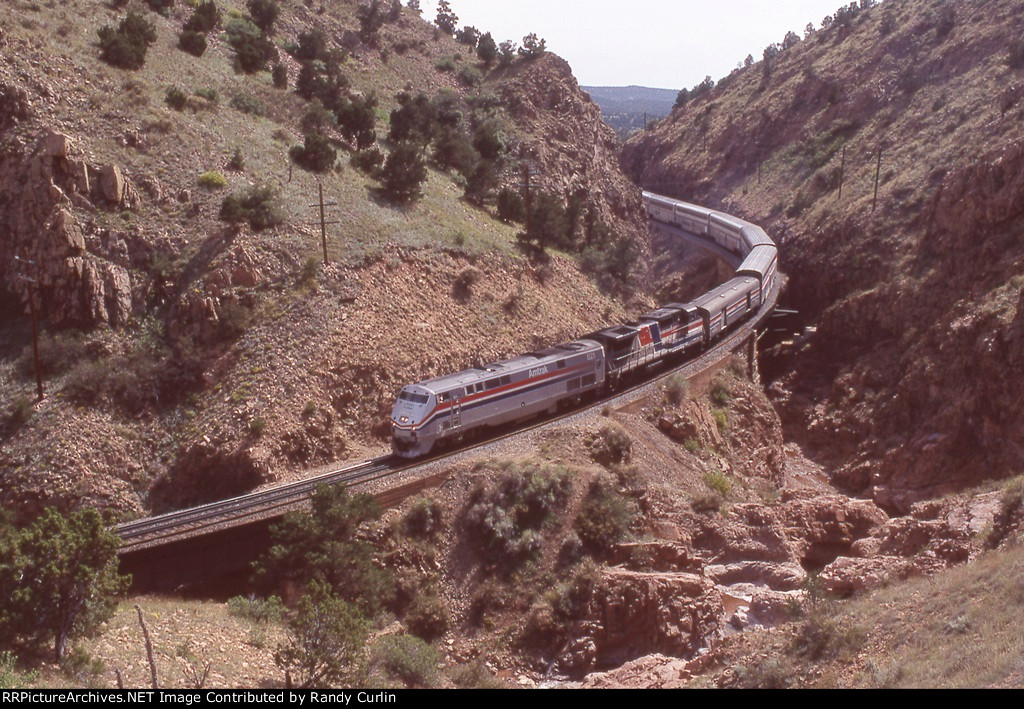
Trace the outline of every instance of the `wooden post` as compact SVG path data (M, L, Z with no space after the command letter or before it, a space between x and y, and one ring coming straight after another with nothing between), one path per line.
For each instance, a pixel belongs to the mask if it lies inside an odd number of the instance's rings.
M137 603L135 606L138 616L139 623L143 632L148 662L150 667L151 675L152 689L159 689L157 673L157 668L154 656L152 641L140 607Z
M874 193L872 207L872 212L874 212L876 207L878 191L882 153L881 146L878 151L878 152L875 181L874 186Z

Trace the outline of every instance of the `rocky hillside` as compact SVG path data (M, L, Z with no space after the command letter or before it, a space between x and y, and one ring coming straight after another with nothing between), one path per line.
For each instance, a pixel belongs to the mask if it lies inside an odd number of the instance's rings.
M1024 110L1024 5L1020 2L891 0L868 9L845 8L822 27L768 49L763 60L730 74L711 90L694 89L689 101L651 131L633 138L623 150L623 167L645 187L700 203L720 205L764 225L782 243L781 267L791 275L788 299L818 331L808 344L788 359L776 392L789 435L805 443L843 489L872 498L890 512L907 512L914 502L1019 471L1024 460L1021 420L1024 389L1012 373L1024 360L1024 322L1021 238L1024 227L1024 143L1020 139Z
M488 62L408 9L381 4L380 23L362 23L360 2L279 3L280 14L266 33L256 27L244 2L216 2L222 24L206 33L206 50L198 57L179 48L197 3L117 3L83 0L51 5L15 0L0 21L0 343L0 470L4 504L29 512L46 504L95 504L126 516L231 494L326 463L379 452L387 446L384 422L396 390L404 383L586 332L648 305L647 295L630 295L562 253L543 263L529 260L516 247L520 226L497 219L495 196L504 185L517 191L524 165L533 168L536 185L575 205L578 226L585 216L650 253L637 190L618 169L614 136L563 61L550 54ZM392 111L421 94L442 126L426 149L429 167L418 198L402 204L387 197L379 162L397 148L389 137ZM98 29L117 26L129 12L152 24L155 37L139 68L121 69L101 59ZM46 400L35 405L26 273L36 279ZM302 159L311 134L321 134L338 157L336 166L315 174ZM327 207L329 264L322 264L317 187L321 182ZM262 69L246 73L238 46L255 46L270 57ZM372 133L349 130L352 116L371 116Z

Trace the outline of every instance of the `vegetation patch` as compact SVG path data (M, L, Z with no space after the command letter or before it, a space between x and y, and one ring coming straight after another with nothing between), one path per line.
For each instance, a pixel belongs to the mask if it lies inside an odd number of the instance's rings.
M556 510L563 508L571 493L572 485L569 471L560 467L530 463L520 464L508 463L503 465L504 471L495 485L482 484L473 490L465 517L471 537L485 554L491 567L511 569L528 559L535 557L540 550L542 528Z
M285 220L285 215L277 190L269 185L252 187L242 192L228 196L223 202L220 211L220 218L231 223L248 223L254 230L259 231L281 225Z
M575 531L585 548L595 554L602 555L610 551L614 545L627 537L631 525L638 512L634 502L618 492L613 479L601 477L592 481L574 525Z
M370 647L367 671L369 683L373 686L390 686L397 681L403 686L413 688L431 688L438 685L440 678L437 666L441 658L437 650L420 638L408 635L386 635L379 639Z
M130 12L121 21L117 27L105 26L98 30L99 44L101 49L100 58L111 65L126 69L140 69L144 66L148 49L158 39L155 26L138 13Z
M206 171L198 177L198 182L201 187L211 190L220 189L227 187L228 181L222 173L215 171Z

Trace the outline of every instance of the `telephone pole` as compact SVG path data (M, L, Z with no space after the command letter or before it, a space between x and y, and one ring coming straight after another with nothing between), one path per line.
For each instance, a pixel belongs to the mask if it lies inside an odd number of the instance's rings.
M329 224L337 224L341 222L337 221L327 221L326 218L325 208L331 206L338 206L337 202L324 203L323 183L319 178L317 181L318 185L319 201L315 204L309 205L310 208L319 208L319 221L321 232L323 259L324 266L329 264L326 234L326 226Z
M38 333L37 314L35 306L35 286L37 282L35 275L35 262L30 260L15 256L19 269L17 278L28 284L28 296L32 327L34 364L37 384L37 392L38 400L42 401L44 397L40 359L39 354Z
M845 167L846 155L846 147L844 146L842 151L842 155L840 169L838 194L837 201L841 201Z
M878 150L876 173L874 185L874 193L872 205L872 212L874 212L876 207L878 191L880 171L882 156L882 150L880 146Z
M519 184L524 190L523 198L525 210L525 222L527 236L532 235L532 201L531 178L540 172L524 162L522 169L522 183Z

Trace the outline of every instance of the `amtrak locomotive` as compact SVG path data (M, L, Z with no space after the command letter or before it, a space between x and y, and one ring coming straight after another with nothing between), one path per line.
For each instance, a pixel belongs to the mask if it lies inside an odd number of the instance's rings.
M492 428L577 404L600 393L618 388L626 379L662 363L706 349L732 327L758 310L768 297L777 275L777 247L761 228L732 216L644 191L643 201L651 219L711 241L743 259L733 279L689 303L669 303L632 322L598 331L576 341L407 386L401 390L392 413L393 451L401 457L417 458L445 444L458 444Z

